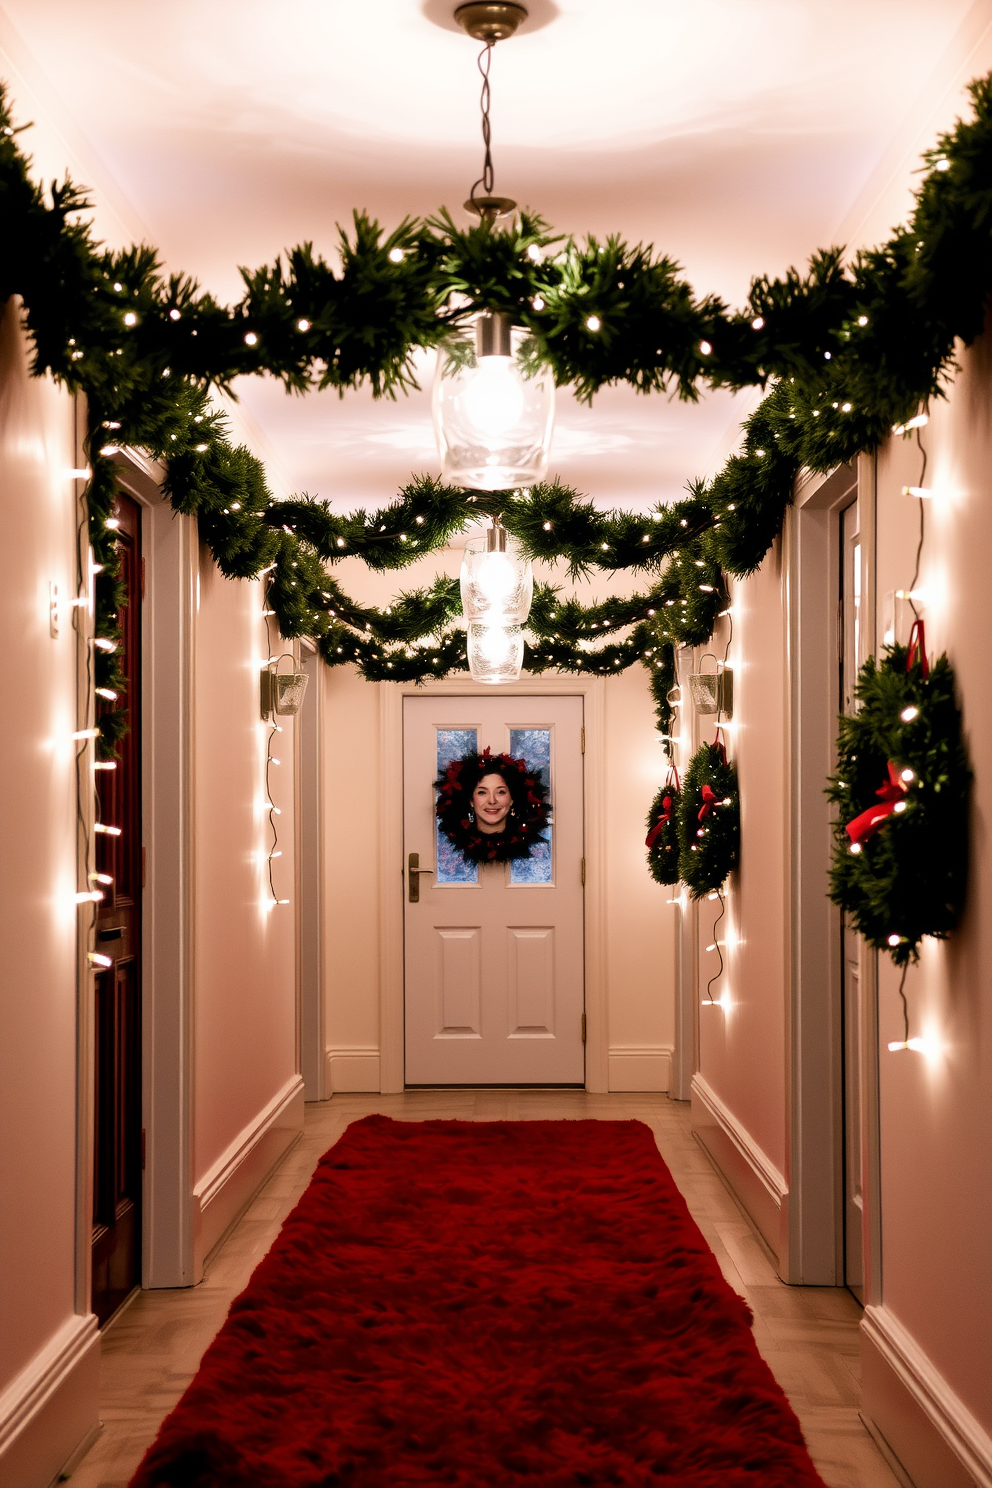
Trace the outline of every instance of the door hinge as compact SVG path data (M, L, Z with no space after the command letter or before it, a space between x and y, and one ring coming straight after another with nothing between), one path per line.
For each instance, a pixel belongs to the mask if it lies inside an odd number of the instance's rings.
M584 887L586 881L586 860L583 856L581 860L581 882Z
M585 1012L583 1012L581 1019L581 1035L582 1043L585 1044L587 1040L587 1021Z
M584 725L580 730L581 752L583 756L586 751L586 733Z

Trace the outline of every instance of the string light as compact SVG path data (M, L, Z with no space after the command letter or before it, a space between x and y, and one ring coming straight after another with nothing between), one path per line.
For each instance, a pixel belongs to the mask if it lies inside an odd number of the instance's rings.
M100 822L95 822L93 827L95 833L116 837L122 836L122 829L116 826L106 825Z
M902 486L902 494L919 498L931 498L933 494L932 489L921 486L907 485Z
M98 967L102 969L110 968L113 964L112 959L104 954L91 951L87 953L87 959L91 966Z

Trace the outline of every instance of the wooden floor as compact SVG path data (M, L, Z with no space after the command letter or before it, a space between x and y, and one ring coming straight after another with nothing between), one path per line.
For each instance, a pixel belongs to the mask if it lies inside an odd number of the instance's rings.
M753 1308L755 1340L798 1414L815 1462L829 1488L894 1488L897 1482L859 1419L858 1304L844 1289L787 1287L778 1280L763 1248L690 1133L688 1106L654 1094L592 1095L582 1091L428 1090L395 1095L335 1095L329 1102L307 1106L305 1133L209 1263L205 1280L195 1289L143 1292L114 1321L104 1335L101 1413L105 1431L71 1476L72 1488L125 1488L158 1427L194 1375L203 1352L223 1322L229 1307L274 1239L282 1221L305 1189L318 1159L352 1120L374 1111L409 1120L439 1117L468 1119L589 1118L640 1119L652 1127L660 1149L728 1280Z

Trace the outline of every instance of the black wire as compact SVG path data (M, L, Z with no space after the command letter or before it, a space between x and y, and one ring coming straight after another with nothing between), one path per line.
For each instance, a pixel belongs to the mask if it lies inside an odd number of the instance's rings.
M276 811L269 783L269 771L272 763L271 746L273 739L279 731L279 726L271 715L268 721L269 731L266 744L265 779L265 793L269 805L268 814L272 840L267 859L267 871L271 897L274 904L278 904L278 895L275 888L273 874L274 856L278 847L279 838L275 819ZM269 628L269 616L263 613L263 622L266 634L267 667L270 667L273 660ZM263 604L265 611L270 608L269 597L271 586L271 579L266 588ZM269 700L270 706L274 708L274 696L270 691Z
M714 982L722 976L725 968L724 959L717 935L717 927L726 913L726 905L721 890L717 889L716 894L721 906L720 913L714 922L712 929L713 941L719 960L719 970L710 978L706 988L706 997L711 1004L715 1002L710 990Z
M916 589L919 576L925 532L925 512L926 498L919 498L920 512L920 527L914 574L910 588L911 592L909 601L914 617L918 621L920 616L912 597L912 592ZM919 450L922 457L922 463L918 485L923 488L925 480L928 456L922 442L920 426L917 426L915 432Z
M904 1041L907 1045L909 1041L909 1019L907 999L904 990L904 986L908 969L908 962L903 968L898 990L902 1002L903 1010L904 1032Z
M478 187L482 186L486 196L492 196L494 186L494 171L491 153L490 90L489 74L494 43L490 42L484 47L477 60L477 64L483 80L480 99L482 132L484 147L483 175L471 186L470 199L474 204Z

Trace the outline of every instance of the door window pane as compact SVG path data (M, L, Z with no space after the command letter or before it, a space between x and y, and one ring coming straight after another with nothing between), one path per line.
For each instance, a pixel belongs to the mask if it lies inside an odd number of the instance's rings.
M436 848L435 881L437 885L456 884L476 884L478 880L478 865L466 859L440 830L439 824L435 823ZM478 749L476 729L437 729L437 776L441 775L450 762Z
M551 729L510 729L510 753L515 758L523 758L531 772L539 776L545 786L551 790ZM542 885L552 883L552 849L553 811L541 840L534 845L530 858L511 861L510 884Z

